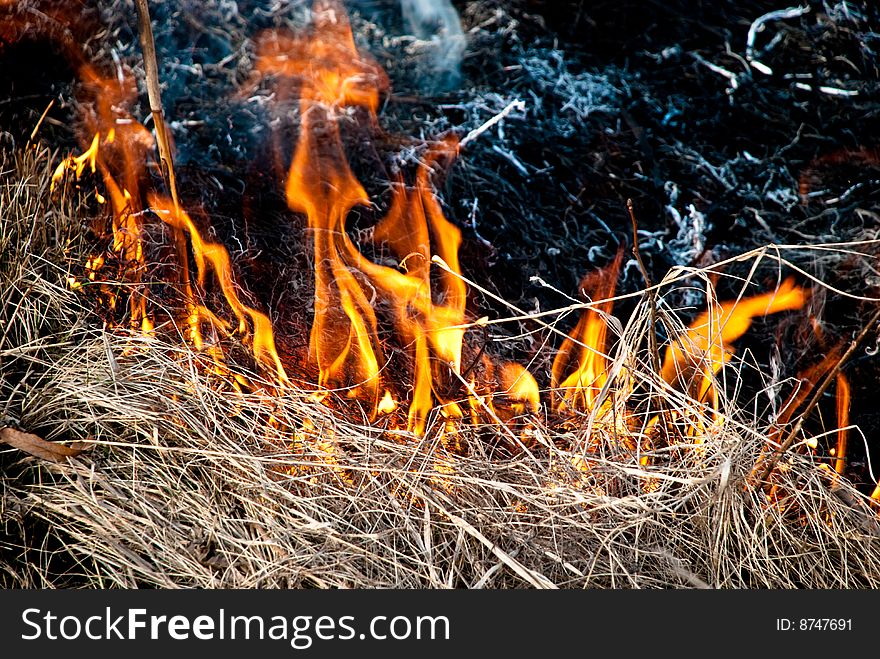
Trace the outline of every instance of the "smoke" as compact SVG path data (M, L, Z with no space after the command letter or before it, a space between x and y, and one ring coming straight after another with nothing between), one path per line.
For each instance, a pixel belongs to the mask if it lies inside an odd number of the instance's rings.
M409 33L416 38L415 48L420 56L420 75L423 86L434 91L450 90L460 83L460 64L467 44L457 12L449 0L400 0L404 24Z

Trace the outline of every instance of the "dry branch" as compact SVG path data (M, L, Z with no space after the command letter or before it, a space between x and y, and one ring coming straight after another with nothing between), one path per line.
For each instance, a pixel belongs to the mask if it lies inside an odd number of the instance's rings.
M179 204L172 152L167 130L162 103L155 44L147 0L134 0L138 15L138 24L143 56L148 96L151 114L154 122L163 177L176 209Z

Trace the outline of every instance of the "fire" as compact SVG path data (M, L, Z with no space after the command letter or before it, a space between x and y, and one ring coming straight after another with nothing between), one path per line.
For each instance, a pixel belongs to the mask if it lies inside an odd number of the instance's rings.
M375 285L393 305L396 327L414 356L414 378L413 399L409 414L409 428L422 433L427 415L434 406L432 393L435 382L442 381L449 371L460 373L465 314L466 288L462 280L453 274L459 272L458 249L461 242L461 232L445 218L439 204L431 191L429 177L431 164L441 155L449 157L455 154L455 143L442 143L428 158L428 163L420 167L414 191L398 185L391 210L376 227L373 236L374 242L386 245L399 260L399 269L377 265L365 259L361 260L361 267ZM440 257L452 272L441 270L439 282L431 280L432 245L436 256ZM447 412L460 417L460 411L454 404L446 406Z
M818 319L812 317L811 322L813 331L825 355L821 360L802 371L798 376L799 384L791 393L774 419L774 425L769 434L770 444L781 442L786 426L799 410L802 415L809 412L809 405L804 406L807 400L820 384L840 362L843 348L842 344L830 345L821 323ZM841 371L834 375L836 386L836 416L837 420L836 445L828 450L833 459L833 470L827 463L819 466L838 476L843 476L846 468L851 389L849 380ZM804 442L805 446L815 453L819 448L819 437L808 437Z
M851 390L849 382L845 375L841 374L836 375L836 395L837 417L838 430L837 431L837 445L833 452L835 459L835 470L837 474L843 475L846 466L847 438L848 432L846 428L849 424L849 413L851 394Z
M393 412L397 409L397 403L394 399L390 391L386 390L384 395L377 407L377 412L380 414L389 414Z
M801 383L790 395L778 413L774 423L776 427L771 434L771 439L777 440L783 428L802 407L811 393L819 384L829 371L838 361L842 353L839 346L828 351L823 359L803 371L798 375L798 379Z
M446 372L460 373L466 297L466 286L454 273L460 272L458 262L459 230L445 218L431 189L430 175L436 161L456 156L455 140L438 143L420 166L413 190L398 182L388 214L374 227L374 242L388 247L398 260L398 268L375 264L363 255L346 233L346 220L353 207L370 205L368 196L348 165L338 123L346 108L366 110L370 125L377 125L376 111L380 93L388 84L382 68L356 50L346 15L337 2L321 0L315 3L313 34L302 38L272 32L259 39L257 72L296 80L300 85L300 134L284 187L290 209L305 214L313 236L315 272L315 304L309 351L318 369L319 387L350 387L350 394L371 401L374 412L378 411L381 385L380 364L384 364L375 306L389 305L398 334L411 355L413 366L412 398L409 409L409 430L423 434L427 417L439 399L436 383ZM434 279L431 272L431 258L436 254L450 267ZM461 417L454 403L446 411Z
M520 364L513 362L507 362L500 368L499 375L500 392L504 394L512 403L511 408L514 414L537 413L540 406L540 391L534 376Z
M717 409L718 404L714 381L715 376L731 358L734 353L730 344L742 336L749 328L755 317L788 310L801 309L809 296L809 291L795 285L793 279L785 279L776 290L749 298L724 302L710 306L710 310L699 315L685 332L670 343L665 352L661 374L666 383L682 385L697 401L704 402L708 399L713 409Z
M310 352L318 367L318 383L322 386L354 384L375 401L378 394L379 353L375 340L376 318L363 284L355 273L360 254L345 231L345 219L353 206L370 204L366 193L351 171L344 152L336 116L342 107L363 105L374 111L378 103L378 85L368 81L380 75L380 70L358 56L345 16L338 7L328 4L322 11L316 4L316 31L320 31L320 38L301 40L282 34L265 35L259 42L257 71L295 78L301 82L300 97L302 120L300 136L286 182L286 197L292 209L306 214L313 234L315 267L315 315L310 337Z
M149 334L155 327L148 308L148 295L143 280L146 264L141 223L143 209L141 191L146 173L147 156L154 146L154 140L150 132L132 117L130 110L137 97L137 87L131 75L103 76L90 64L82 64L79 68L79 77L87 94L94 102L84 106L85 111L81 119L88 135L93 135L87 149L78 156L71 156L60 163L53 174L51 186L53 190L68 171L72 172L76 179L81 179L87 166L91 173L100 172L110 203L113 239L111 249L118 259L129 287L129 324ZM99 268L94 266L97 260L86 266L91 280ZM107 201L99 192L96 196L101 204ZM111 298L111 307L115 307L115 293ZM105 265L102 256L99 264Z
M97 166L97 158L100 141L100 133L96 133L93 138L89 147L80 156L71 156L62 161L55 170L51 179L50 192L54 190L59 181L61 181L68 170L73 171L77 179L81 178L87 164L88 164L91 172L95 173Z
M197 278L200 289L205 287L208 263L215 274L226 302L238 320L238 331L245 336L251 331L248 321L253 325L252 342L252 350L257 361L269 369L274 369L278 380L283 383L289 382L286 373L275 347L275 342L270 319L266 315L244 304L237 294L230 257L226 248L219 244L204 240L189 215L184 210L176 210L172 201L150 192L148 196L151 208L165 223L188 234L197 268ZM194 307L194 315L189 320L191 326L196 325L200 322L199 307ZM205 315L204 309L201 315Z
M298 35L274 30L258 37L255 77L277 82L279 98L295 92L299 103L299 134L290 162L284 165L283 184L288 209L304 216L310 229L314 258L314 310L309 339L309 358L321 391L314 399L325 400L325 390L340 389L367 404L371 417L393 414L406 397L398 390L409 377L407 428L418 436L426 433L429 417L437 408L449 428L467 415L475 423L507 424L515 417L538 413L541 407L541 376L512 361L497 365L482 352L463 370L468 291L458 258L463 234L446 216L434 190L434 178L458 157L459 143L453 136L423 146L419 161L392 181L389 208L371 230L369 252L383 255L382 263L372 260L347 233L347 223L354 210L376 208L348 162L343 136L343 123L373 134L380 132L377 109L389 82L380 65L356 49L348 18L338 0L315 0L311 31ZM291 383L277 346L270 316L244 302L229 253L222 244L206 239L187 210L149 186L157 168L154 136L129 113L137 92L130 74L105 79L90 65L81 66L80 77L95 102L82 121L89 137L83 153L65 160L54 173L53 186L69 171L79 179L88 170L101 176L112 217L112 245L108 253L91 257L86 270L91 281L115 254L130 288L129 323L147 333L155 332L157 310L151 308L145 273L156 246L144 244L143 222L158 216L174 237L184 310L172 320L181 324L191 345L211 358L213 372L231 377L218 337L238 332L249 346L256 362L284 385ZM787 279L775 292L713 306L667 348L661 374L667 383L696 387L698 398L715 397L713 378L733 353L729 344L746 332L755 316L802 307L809 294ZM593 301L560 347L550 370L551 405L558 414L594 411L609 379L609 322L623 251L605 268L586 277L580 287ZM211 311L206 295L215 281L226 312ZM398 352L406 354L405 376L387 376L399 364ZM839 434L838 460L843 460L846 436Z
M141 223L145 212L143 187L148 178L148 155L155 146L151 133L131 116L128 109L136 99L136 86L129 76L104 78L91 65L82 65L79 74L84 85L95 100L93 111L83 116L84 124L95 132L89 146L81 155L68 157L57 167L52 179L53 189L69 171L79 180L87 168L92 172L100 172L109 198L112 217L112 251L116 254L130 288L129 323L148 335L155 330L155 322L149 309L147 287L142 282L147 263ZM189 337L197 351L205 347L200 325L206 321L214 328L224 329L227 324L196 300L190 279L184 236L188 236L197 269L197 285L204 290L208 263L216 275L225 300L238 321L240 333L247 334L252 326L252 348L256 361L273 372L282 384L288 380L276 348L271 323L266 315L242 303L237 293L228 252L223 246L203 239L188 214L157 194L147 192L146 197L153 210L172 229L177 247L178 263L187 310L182 320L189 329ZM104 255L89 258L85 268L92 281L106 262ZM226 373L221 354L215 345L208 350L215 364L214 371ZM110 305L115 307L115 295Z
M622 260L622 252L619 252L613 262L604 269L587 276L582 282L580 288L584 293L598 298L601 302L585 310L571 334L565 339L554 360L552 367L552 386L557 396L555 408L559 411L570 409L588 411L593 409L599 393L607 381L608 367L606 339L608 326L604 317L611 313L616 282Z

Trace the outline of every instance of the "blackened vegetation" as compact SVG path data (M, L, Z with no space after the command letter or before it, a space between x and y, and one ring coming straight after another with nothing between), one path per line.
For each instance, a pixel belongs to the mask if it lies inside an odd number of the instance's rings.
M448 216L466 233L461 258L465 275L528 312L567 304L585 273L609 262L620 245L632 246L625 200L633 199L641 233L641 252L655 281L675 265L705 266L769 243L807 244L875 239L880 193L880 9L871 2L810 1L800 16L767 20L748 46L749 29L760 16L792 3L747 1L678 2L640 1L477 0L456 2L467 42L459 88L427 94L419 78L418 54L396 2L350 1L357 40L388 72L393 86L382 107L379 132L361 123L356 112L344 126L353 167L377 205L352 212L350 228L355 239L383 214L398 172L410 178L427 142L452 131L463 137L518 98L528 106L469 144L451 170L437 179ZM261 29L305 26L309 2L273 3L246 1L155 3L154 20L167 115L176 144L182 198L197 220L228 247L251 304L271 312L283 353L303 356L311 317L311 255L304 219L288 211L281 186L299 128L297 102L280 103L268 87L252 84L253 38ZM3 129L22 133L73 77L56 58L31 60L27 45L2 47ZM772 345L778 318L759 323L743 344L790 376L825 349L800 315L781 327ZM86 46L98 60L139 67L135 23L126 1L90 2L83 15L99 15L106 26ZM509 327L467 337L473 354L482 348L532 363L540 383L546 384L552 352L541 333L510 341L526 327ZM805 253L803 263L835 287L866 297L880 293L880 278L860 260ZM850 338L865 313L856 301L817 294L810 315L821 315L825 345ZM869 409L878 363L864 353L847 368L853 382L854 420L877 447L880 421ZM488 296L472 290L471 315L507 315L510 311ZM852 442L851 477L867 484L868 477L860 442ZM644 285L632 261L624 265L620 290L631 293ZM662 300L671 307L705 304L702 294L674 293ZM69 119L60 110L48 115L54 131ZM778 274L769 266L757 279L772 287ZM738 292L721 281L721 297ZM28 109L10 116L9 106ZM27 59L22 70L8 64Z

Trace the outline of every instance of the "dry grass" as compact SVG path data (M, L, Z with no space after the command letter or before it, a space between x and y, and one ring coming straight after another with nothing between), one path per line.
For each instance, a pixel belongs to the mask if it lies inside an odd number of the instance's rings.
M829 588L880 587L880 532L864 497L843 481L835 485L807 454L790 454L775 479L787 499L783 508L746 481L766 442L767 421L725 399L725 424L712 427L703 408L654 381L667 406L711 427L699 444L685 440L653 451L648 467L616 440L607 416L584 417L562 424L534 418L528 432L529 448L510 459L487 454L495 428L461 427L457 438L469 446L466 456L447 450L442 423L436 419L423 440L345 418L297 391L236 393L200 365L202 358L178 342L115 331L109 334L65 285L65 277L86 255L79 218L85 216L73 195L49 200L47 153L21 150L0 159L0 412L7 422L55 440L85 440L91 447L80 456L54 465L9 449L0 451L0 582L6 586L201 587L610 587ZM624 329L615 362L651 383L646 356L623 348L643 344L648 310L638 309ZM617 410L640 402L617 400Z

